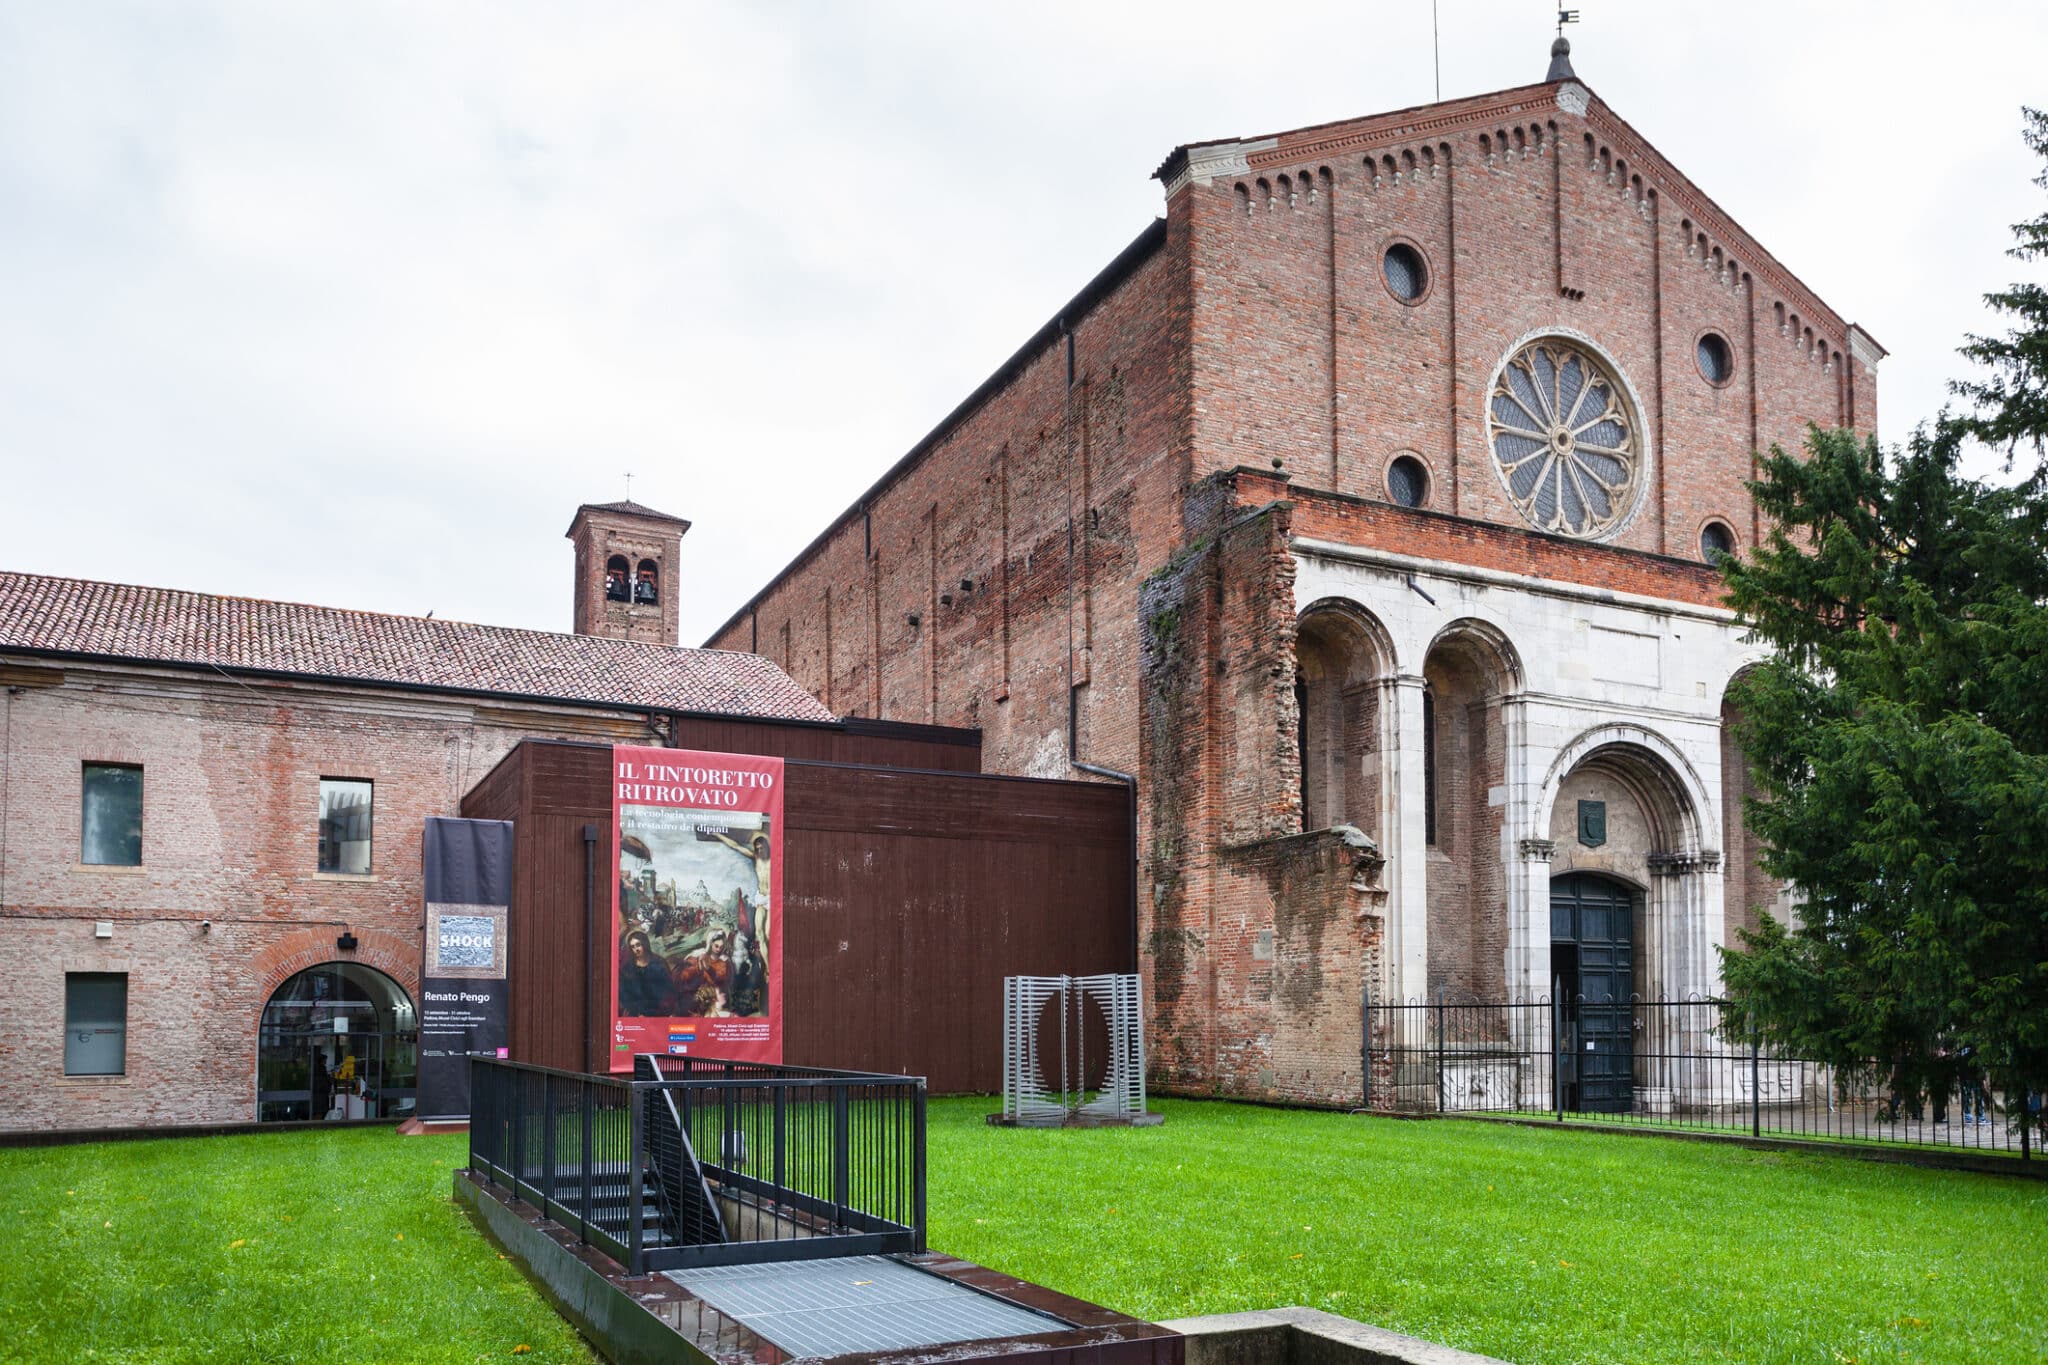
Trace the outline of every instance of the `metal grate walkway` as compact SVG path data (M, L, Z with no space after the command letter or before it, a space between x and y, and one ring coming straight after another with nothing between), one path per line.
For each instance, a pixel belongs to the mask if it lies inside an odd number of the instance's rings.
M1017 1306L884 1256L863 1256L666 1272L668 1277L705 1302L795 1357L825 1357L1041 1334L1072 1329L1065 1321Z

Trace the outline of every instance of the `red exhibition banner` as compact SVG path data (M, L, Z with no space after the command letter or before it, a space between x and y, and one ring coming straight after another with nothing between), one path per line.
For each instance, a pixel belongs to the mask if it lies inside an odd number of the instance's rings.
M781 885L784 763L781 758L630 746L614 747L614 928L611 1071L629 1073L639 1052L780 1063L782 1057Z

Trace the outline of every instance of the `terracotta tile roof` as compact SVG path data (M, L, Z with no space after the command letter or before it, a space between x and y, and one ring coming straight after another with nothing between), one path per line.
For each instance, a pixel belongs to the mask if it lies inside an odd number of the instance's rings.
M0 651L14 649L180 665L324 676L374 685L385 684L768 718L829 721L832 714L774 663L749 653L662 645L0 571Z
M692 524L686 519L668 514L630 500L622 500L608 503L580 505L571 525L571 534L577 520L586 512L602 512L628 515L640 518L671 523L687 528Z

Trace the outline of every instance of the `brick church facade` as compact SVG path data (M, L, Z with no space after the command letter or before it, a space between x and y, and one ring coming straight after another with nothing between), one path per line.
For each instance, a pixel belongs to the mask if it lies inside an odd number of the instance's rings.
M1755 867L1739 815L1745 775L1728 733L1727 686L1757 655L1721 604L1715 556L1752 547L1763 529L1745 487L1758 449L1801 442L1807 423L1874 430L1877 343L1823 302L1577 79L1561 44L1542 84L1265 137L1182 145L1158 169L1167 212L712 637L711 644L767 655L837 714L980 728L987 770L1063 778L1094 767L1134 775L1141 809L1140 905L1155 1083L1174 1090L1344 1104L1360 1094L1360 996L1493 1001L1574 989L1581 959L1569 907L1593 884L1627 896L1623 989L1669 999L1716 989L1719 947L1780 896Z

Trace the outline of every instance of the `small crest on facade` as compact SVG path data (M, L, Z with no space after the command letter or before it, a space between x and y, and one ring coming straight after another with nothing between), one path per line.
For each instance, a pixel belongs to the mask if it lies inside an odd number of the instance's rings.
M1603 845L1607 838L1607 817L1605 801L1579 800L1578 805L1578 841L1582 846L1593 848Z

